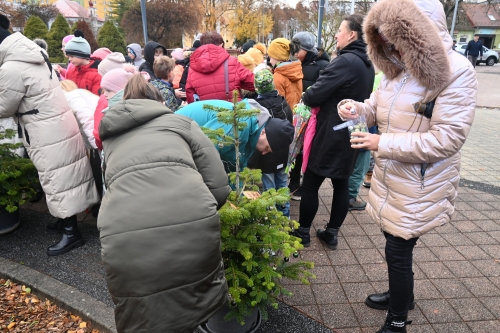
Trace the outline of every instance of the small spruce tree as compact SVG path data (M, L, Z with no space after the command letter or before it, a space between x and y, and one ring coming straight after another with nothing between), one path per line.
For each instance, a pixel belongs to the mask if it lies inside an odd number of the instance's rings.
M21 143L12 143L8 142L18 133L10 128L0 132L0 207L5 208L8 212L13 213L18 209L18 206L24 204L26 200L32 198L36 193L34 186L38 181L37 171L30 159L19 157L15 151L24 145Z
M284 287L282 279L298 280L305 284L309 284L309 278L315 277L309 270L315 264L299 260L290 260L290 256L299 257L298 250L303 248L299 239L290 235L291 228L299 228L299 223L289 219L276 209L276 204L281 205L289 200L288 188L271 189L261 194L257 192L258 188L255 183L261 180L261 171L245 168L240 172L239 131L247 126L245 119L256 115L261 111L247 109L245 103L238 103L238 91L233 91L233 107L229 109L204 105L204 109L217 113L218 120L222 123L233 125L233 135L226 135L223 129L214 129L203 128L204 133L218 146L235 145L236 163L236 172L229 174L230 183L235 190L230 193L225 204L219 211L221 222L222 255L225 267L225 274L229 287L230 311L224 319L228 320L235 319L244 325L244 320L257 308L261 311L263 318L267 319L267 305L278 307L277 298L281 295L292 295Z
M24 35L28 38L32 40L36 38L46 39L48 35L49 32L47 27L43 21L37 16L33 15L28 20L24 28Z
M59 13L56 18L51 27L49 35L47 40L48 46L49 58L52 63L61 63L65 62L65 57L61 49L62 42L63 38L71 33L69 25L64 17Z
M93 31L89 25L85 20L79 20L75 22L71 28L71 31L74 32L75 30L79 30L83 32L85 38L89 44L91 48L91 52L93 52L97 49L99 48L98 44L95 38Z
M109 48L112 52L120 52L126 55L126 47L125 40L111 20L107 20L99 31L97 40L99 47L105 47Z

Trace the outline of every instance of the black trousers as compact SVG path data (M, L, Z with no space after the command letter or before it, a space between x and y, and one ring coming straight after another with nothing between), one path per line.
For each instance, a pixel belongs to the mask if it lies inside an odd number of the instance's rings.
M325 178L314 173L308 168L304 176L301 189L302 195L300 205L300 211L299 222L301 227L310 228L318 210L319 204L319 189ZM327 228L339 228L343 223L348 212L349 202L349 179L331 179L334 191L332 201L330 219Z
M101 166L101 159L99 150L95 149L91 149L90 152L90 165L92 170L93 176L98 193L100 198L102 199L103 191L103 182Z
M412 258L413 250L418 238L413 238L408 240L383 232L386 239L385 255L388 267L389 283L390 303L389 307L392 314L397 316L408 314L410 300L413 294L414 282L412 267Z

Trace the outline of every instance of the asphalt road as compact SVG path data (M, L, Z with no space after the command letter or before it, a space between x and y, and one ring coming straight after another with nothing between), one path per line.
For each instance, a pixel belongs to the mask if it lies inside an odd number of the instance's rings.
M476 70L479 86L479 90L477 98L477 106L479 107L496 108L500 109L500 64L496 64L493 66L487 66L483 64L476 66Z

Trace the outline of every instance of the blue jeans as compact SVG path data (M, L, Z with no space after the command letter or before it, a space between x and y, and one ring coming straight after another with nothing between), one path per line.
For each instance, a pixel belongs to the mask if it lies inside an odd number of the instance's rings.
M349 199L356 199L359 193L360 187L367 172L369 168L370 164L370 159L371 155L370 151L367 150L363 151L359 151L358 155L353 172L349 179Z
M264 191L266 191L272 188L277 190L281 188L287 188L288 176L285 172L285 168L281 170L274 173L262 173L262 180ZM277 205L277 209L282 212L284 216L289 217L290 215L290 203L288 202L283 205Z

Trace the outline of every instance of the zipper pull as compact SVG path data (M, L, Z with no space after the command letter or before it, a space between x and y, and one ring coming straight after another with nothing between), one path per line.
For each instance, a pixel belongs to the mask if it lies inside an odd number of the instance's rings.
M405 77L404 75L402 83L405 84L407 81L410 75L409 73L405 73Z

